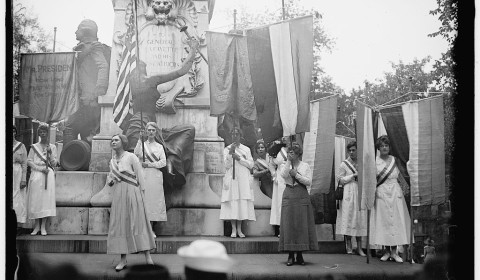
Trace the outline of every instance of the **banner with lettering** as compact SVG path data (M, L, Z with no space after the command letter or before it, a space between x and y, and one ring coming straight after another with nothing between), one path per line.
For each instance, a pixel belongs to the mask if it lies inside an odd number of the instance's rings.
M20 113L43 122L54 122L59 121L74 113L77 109L79 105L76 77L76 66L75 52L64 52L60 53L34 53L21 55L21 64L19 85L20 103Z

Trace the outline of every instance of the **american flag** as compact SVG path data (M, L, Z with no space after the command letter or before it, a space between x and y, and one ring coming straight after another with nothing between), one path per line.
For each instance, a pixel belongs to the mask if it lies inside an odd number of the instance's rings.
M136 56L137 58L136 47L137 43L135 33L135 25L134 14L131 13L125 37L125 43L122 50L122 62L119 70L116 93L113 106L113 115L115 123L123 130L126 128L130 119L133 115L133 109L131 105L132 101L132 93L130 83L133 73L132 73L136 66Z

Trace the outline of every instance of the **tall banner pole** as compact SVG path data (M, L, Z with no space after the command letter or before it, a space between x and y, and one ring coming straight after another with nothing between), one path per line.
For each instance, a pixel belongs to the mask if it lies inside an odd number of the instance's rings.
M138 33L138 29L137 8L137 0L132 0L134 5L133 9L133 13L135 25L134 32L135 30L135 35L136 61L136 65L137 81L140 82L139 62L139 48ZM140 114L141 122L140 120L141 126L141 132L142 154L142 161L145 162L145 151L143 135L144 131L143 116L143 110L141 105L140 108ZM142 96L139 97L142 99Z
M367 264L369 264L370 260L370 216L371 210L367 210L367 242L366 247L367 245Z

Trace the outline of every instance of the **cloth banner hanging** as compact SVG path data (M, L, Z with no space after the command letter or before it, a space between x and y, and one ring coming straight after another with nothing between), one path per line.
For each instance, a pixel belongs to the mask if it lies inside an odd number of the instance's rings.
M311 193L329 193L331 177L336 175L332 171L332 164L334 164L335 136L337 109L337 96L331 96L326 98L321 99L310 102L310 109L312 118L310 124L310 131L305 133L304 143L303 147L304 151L302 160L310 165L312 173L312 180Z
M64 119L75 112L78 108L79 104L75 69L76 63L75 52L64 52L60 53L43 53L21 54L21 68L19 85L20 101L20 113L42 122L55 122Z
M444 119L443 96L420 100L413 102L409 102L401 106L401 110L404 119L409 142L409 159L407 163L407 169L410 176L411 194L411 206L418 206L428 205L432 204L437 205L445 201L445 158L444 135Z
M373 131L372 110L362 103L357 101L356 110L357 114L356 125L357 149L358 175L358 186L359 200L360 210L368 209L367 210L372 209L374 205L376 186L376 169L374 139Z

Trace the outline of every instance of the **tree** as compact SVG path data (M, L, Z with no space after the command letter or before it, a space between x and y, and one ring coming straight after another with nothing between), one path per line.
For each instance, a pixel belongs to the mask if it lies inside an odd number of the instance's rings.
M19 88L18 84L21 53L46 52L51 51L50 44L52 40L50 34L47 34L40 25L37 17L29 15L26 8L19 3L14 6L12 13L13 49L13 76L14 102L18 101Z

